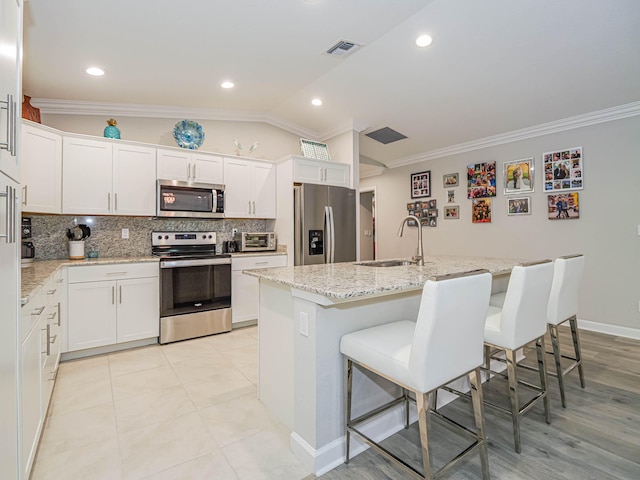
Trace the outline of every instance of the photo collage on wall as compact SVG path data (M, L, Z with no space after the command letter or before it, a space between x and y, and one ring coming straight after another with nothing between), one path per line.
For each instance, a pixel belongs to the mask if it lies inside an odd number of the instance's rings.
M472 200L472 223L491 223L491 198L487 198L496 196L496 162L491 162L477 163L468 165L467 170L467 197Z
M437 202L434 198L431 200L419 201L407 203L408 214L416 216L419 219L422 226L435 227L437 226L437 219L438 215ZM408 226L417 226L415 220L410 219L407 223Z
M583 166L582 147L575 147L564 150L543 153L544 175L544 192L554 192L566 190L572 190L583 189Z

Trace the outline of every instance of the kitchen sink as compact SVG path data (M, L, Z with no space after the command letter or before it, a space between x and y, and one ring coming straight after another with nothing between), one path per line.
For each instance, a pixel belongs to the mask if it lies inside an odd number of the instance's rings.
M358 263L356 264L360 266L373 267L388 267L405 266L416 265L417 263L416 261L406 260L382 260L378 261L371 261Z

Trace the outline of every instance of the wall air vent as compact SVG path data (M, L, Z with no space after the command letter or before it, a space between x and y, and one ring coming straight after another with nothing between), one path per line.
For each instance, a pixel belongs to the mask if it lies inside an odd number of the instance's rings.
M354 42L347 41L341 40L334 45L325 52L326 54L331 55L343 57L348 55L354 52L362 46Z
M385 145L391 143L407 138L406 136L388 127L384 127L378 130L365 134L369 137Z

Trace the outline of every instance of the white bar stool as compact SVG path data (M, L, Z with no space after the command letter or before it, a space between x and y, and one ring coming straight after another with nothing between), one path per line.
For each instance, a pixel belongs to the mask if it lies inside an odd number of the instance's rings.
M563 377L577 367L578 369L581 387L585 389L585 384L577 323L577 315L579 291L585 260L582 254L558 257L554 264L554 276L548 305L547 316L548 328L552 342L553 352L561 397L562 406L566 408L566 403ZM575 356L562 355L560 349L558 325L569 321L573 342ZM561 358L570 359L571 363L564 371L561 364Z
M485 360L488 377L493 373L490 369L490 359L505 360L492 356L498 352L505 352L511 409L507 409L491 403L486 403L501 410L511 413L514 433L515 451L521 453L520 428L520 416L532 408L536 400L543 399L544 403L546 423L550 423L549 400L547 394L547 384L544 339L547 327L547 307L552 283L554 266L550 259L513 267L506 293L492 296L485 324ZM517 365L516 351L532 342L536 342L540 386L518 380L516 369ZM536 395L521 407L519 406L518 388L519 384L537 391Z
M345 463L349 464L350 434L355 435L418 478L432 479L477 447L479 450L484 480L489 480L487 448L484 427L484 415L480 368L483 362L483 334L485 318L489 302L492 277L486 270L430 278L424 286L417 321L398 321L354 332L343 336L339 347L345 359L345 380L346 454ZM477 432L473 432L449 419L444 419L474 436L474 442L450 462L436 472L432 472L428 434L430 422L430 395L441 386L469 374L475 421ZM405 405L405 428L408 428L408 392L413 392L416 398L424 473L420 472L374 441L358 429L362 422L401 403ZM389 403L355 419L351 419L353 364L359 368L368 370L401 387L402 395Z

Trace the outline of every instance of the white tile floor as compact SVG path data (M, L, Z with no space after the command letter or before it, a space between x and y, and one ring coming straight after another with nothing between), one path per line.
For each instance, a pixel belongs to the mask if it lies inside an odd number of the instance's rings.
M89 479L117 480L150 479L158 480L191 479L239 480L250 479L300 480L310 475L289 451L289 431L272 417L256 397L258 350L257 327L249 327L224 334L161 346L157 345L85 359L62 363L32 474L32 480Z

